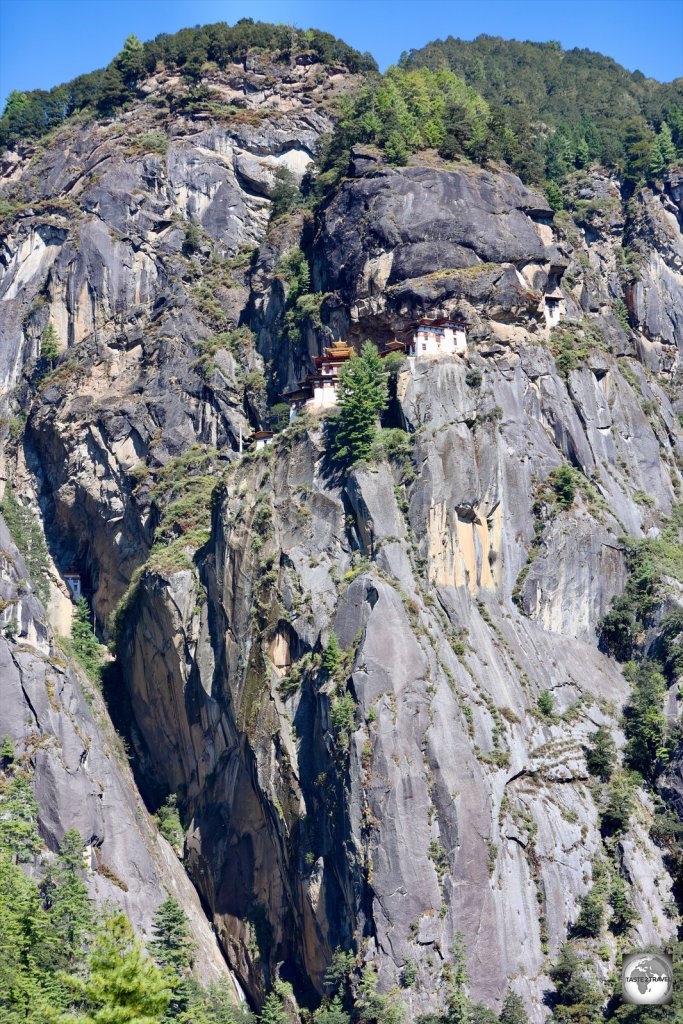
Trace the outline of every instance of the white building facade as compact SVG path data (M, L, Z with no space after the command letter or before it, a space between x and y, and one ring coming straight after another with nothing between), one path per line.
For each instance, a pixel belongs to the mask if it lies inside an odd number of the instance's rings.
M418 358L436 358L448 355L466 355L467 351L466 324L463 322L443 319L430 321L420 321L416 326L409 349L409 355Z

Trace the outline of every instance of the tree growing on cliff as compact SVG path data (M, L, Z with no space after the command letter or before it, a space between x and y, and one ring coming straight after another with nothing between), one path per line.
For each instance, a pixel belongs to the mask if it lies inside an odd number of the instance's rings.
M146 74L145 55L144 44L132 33L126 38L122 51L115 60L115 64L121 75L126 87L135 88L137 84Z
M85 976L79 973L70 975L64 980L74 996L71 1001L83 1009L76 1014L59 1017L59 1024L104 1024L109 1021L118 1024L158 1024L168 1008L172 992L172 977L170 972L162 970L146 955L127 918L120 911L106 915L98 930L87 964Z
M86 937L93 924L93 914L87 888L81 876L84 870L83 855L83 841L78 831L72 829L65 833L60 844L60 852L40 885L44 905L49 915L52 930L57 941L59 958L55 966L64 969L72 969L82 956Z
M8 777L0 777L2 784L0 791L0 853L7 854L15 863L27 863L33 859L41 844L38 828L38 806L33 793L32 775L20 768Z
M387 379L377 348L367 340L363 345L360 356L354 356L345 363L340 373L339 392L339 414L331 428L333 456L338 463L349 465L366 458L370 455L377 431L378 420L388 403Z
M500 1019L501 1024L528 1024L528 1018L522 998L513 991L508 990L505 997L501 1011Z
M55 361L58 357L59 353L59 340L54 325L50 322L46 327L41 337L40 358L49 364L51 370Z
M275 182L271 194L271 219L274 220L288 213L302 205L303 198L295 176L288 168L283 166L278 168L275 173Z
M393 992L383 995L377 991L378 976L372 967L367 964L363 971L358 988L358 996L355 1003L355 1019L363 1024L403 1024L404 1016L404 1011L401 1003Z
M95 682L99 682L103 663L104 648L98 641L90 621L90 611L86 599L81 597L76 604L72 627L71 648L73 653L84 669L89 678Z
M8 481L0 509L13 540L25 561L29 576L39 600L46 606L50 595L48 569L48 552L39 523L31 508L17 498L10 481Z
M159 967L167 969L174 974L173 992L170 1001L167 1015L170 1020L177 1019L189 1010L193 986L190 972L194 961L195 948L190 935L187 916L176 900L170 895L158 908L154 916L152 927L154 939L148 943L148 950Z
M281 1000L275 992L271 992L267 997L264 1003L261 1013L258 1018L259 1024L288 1024L288 1018L283 1007Z
M586 752L586 763L590 774L604 781L608 781L613 771L616 759L616 745L605 725L601 725L591 737L591 743Z
M553 1020L559 1024L568 1024L572 1021L588 1024L602 1017L601 1002L591 969L588 964L580 958L571 943L565 943L562 947L556 964L548 972L556 987L556 1000L553 1013Z
M659 663L645 657L640 663L631 662L624 668L624 674L631 684L631 696L625 713L627 742L626 755L629 766L639 772L647 779L652 781L668 762L670 754L667 718L664 711L664 703L666 695L666 682L659 669Z
M336 634L333 630L330 634L322 659L322 666L327 675L331 677L335 676L341 664L341 652Z
M450 949L450 960L444 964L444 977L446 985L446 1005L445 1024L468 1024L470 1015L471 1003L466 991L469 980L467 969L466 950L463 933L457 932Z

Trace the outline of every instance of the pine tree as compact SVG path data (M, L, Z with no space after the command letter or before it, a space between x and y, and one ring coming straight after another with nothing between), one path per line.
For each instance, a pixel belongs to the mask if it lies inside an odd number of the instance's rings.
M659 137L655 138L651 148L647 176L649 181L655 181L660 178L665 167L665 161L663 155Z
M633 663L627 667L624 673L631 683L631 696L626 712L626 735L628 740L626 754L630 767L640 772L645 778L654 779L669 759L668 739L668 724L664 708L666 692L666 681L660 671L660 664L646 658L637 664Z
M115 63L126 86L133 89L146 74L144 44L132 33L126 39L122 50L116 59Z
M50 918L51 927L59 945L59 966L63 969L70 969L78 962L83 952L85 938L92 926L93 916L87 888L81 877L83 870L83 841L77 830L70 830L65 833L60 846L60 851L55 863L42 882L41 887L45 906Z
M457 932L450 950L451 960L444 965L444 975L446 983L446 1001L447 1011L445 1017L445 1024L468 1024L471 1007L471 1003L465 991L469 981L466 960L466 950L463 933Z
M120 71L115 66L111 66L105 71L97 98L97 108L99 113L106 116L114 113L129 97Z
M341 652L335 631L330 633L322 660L322 667L329 677L335 676L341 664Z
M106 915L96 934L92 950L88 959L86 975L72 974L65 979L76 1003L81 1009L76 1016L67 1015L60 1018L60 1024L158 1024L168 1007L172 991L172 977L146 956L125 915L119 911Z
M287 167L279 167L275 173L275 183L271 192L271 219L275 220L294 209L301 206L303 201L300 189L293 173Z
M402 1024L404 1016L402 1005L393 992L383 996L377 992L377 974L370 966L366 966L363 971L359 986L358 998L355 1004L356 1013L353 1018L361 1022L376 1022L376 1024Z
M537 706L539 711L543 716L548 717L553 714L554 706L554 700L551 693L548 689L543 689L537 701Z
M616 876L611 883L609 894L609 899L612 909L612 916L609 924L611 930L617 934L622 933L629 929L638 917L638 915L624 881L620 876Z
M528 1018L522 998L517 994L508 989L504 1000L500 1016L500 1024L528 1024Z
M0 767L5 768L9 766L14 762L16 754L14 744L9 736L4 736L0 744Z
M340 996L335 996L327 1006L319 1008L314 1015L314 1020L315 1024L349 1024L350 1020L350 1015L344 1011Z
M212 982L192 1005L190 1019L193 1024L225 1024L255 1024L256 1019L245 1005L235 1006L234 986L225 978L219 982ZM198 1003L199 1011L195 1008ZM195 1023L195 1014L198 1019Z
M264 1003L261 1013L258 1017L259 1024L288 1024L288 1019L281 1002L280 998L272 991L267 997Z
M658 136L658 143L659 147L665 167L668 167L676 161L676 149L674 144L671 130L666 121L662 122Z
M48 552L40 526L30 507L17 499L10 480L8 481L0 508L13 540L25 561L27 570L38 598L46 607L50 595L48 571Z
M588 964L581 960L570 943L565 943L561 948L557 963L548 973L556 988L557 996L557 1003L555 1011L555 1019L563 1021L569 1019L579 1021L583 1024L587 1024L602 1017L599 997Z
M4 1024L44 1024L48 1017L48 1006L59 1009L65 1006L53 968L58 950L51 931L49 919L42 905L37 886L12 859L7 851L0 850L0 1021Z
M612 777L610 782L605 791L605 802L601 820L602 831L609 834L623 832L628 826L630 817L634 809L633 787L631 781L624 773L616 772Z
M170 968L179 974L186 973L192 966L194 958L194 946L190 936L187 916L176 900L170 895L158 908L154 915L152 927L154 938L149 944L149 950L158 966Z
M564 128L560 127L549 137L546 143L546 171L548 178L557 181L563 181L574 162L575 154L571 139Z
M594 886L589 892L584 895L581 901L580 911L576 925L576 933L594 938L599 936L603 926L605 910L603 898L599 890Z
M387 405L388 399L387 380L378 351L371 342L365 341L360 356L354 356L345 363L340 373L339 392L339 415L334 423L332 446L335 460L348 464L369 457L376 433L378 418Z
M89 677L95 682L99 682L103 659L104 649L95 636L90 619L90 611L86 599L82 597L76 603L74 616L72 624L71 649Z
M601 724L591 738L592 742L586 753L586 763L590 774L599 778L603 781L608 781L612 773L616 759L616 746L609 732L605 726Z
M624 168L623 175L624 181L633 189L641 186L646 179L652 156L652 152L655 141L654 133L646 124L642 118L631 118L626 122L623 130Z
M55 362L59 355L59 340L54 325L50 322L46 327L41 337L40 358L49 363L51 370Z
M584 138L580 137L577 141L576 145L575 162L576 166L580 168L587 166L590 161L590 152L588 144Z
M564 209L564 201L561 189L556 182L549 181L546 186L546 196L551 209L556 212Z
M33 859L41 844L37 825L38 817L38 806L33 794L32 777L22 769L17 771L0 791L0 851L8 853L17 863L29 862Z
M192 992L190 973L194 958L195 948L190 935L187 916L176 900L170 895L159 907L155 913L152 926L154 938L148 945L149 952L160 967L168 969L175 975L175 983L166 1018L170 1020L176 1019L189 1008Z

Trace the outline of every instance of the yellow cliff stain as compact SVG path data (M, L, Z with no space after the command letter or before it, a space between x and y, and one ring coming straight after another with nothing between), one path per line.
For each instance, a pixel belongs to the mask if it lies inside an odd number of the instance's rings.
M460 516L454 509L449 509L444 502L430 508L428 523L429 557L429 582L439 585L458 587L466 586L473 595L479 590L496 590L500 583L500 557L502 534L502 510L500 504L490 511L487 504L475 507L473 518Z

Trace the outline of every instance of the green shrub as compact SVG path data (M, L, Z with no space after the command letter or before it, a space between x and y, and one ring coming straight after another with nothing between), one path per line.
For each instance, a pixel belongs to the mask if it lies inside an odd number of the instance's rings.
M604 923L605 909L603 897L594 887L581 900L580 912L574 929L577 934L593 938L597 938L600 934Z
M333 697L329 709L329 723L336 741L341 749L347 750L351 735L355 729L356 704L351 693L346 690L343 695Z
M145 153L153 153L163 155L167 153L169 143L167 135L163 132L159 130L152 130L139 137L135 144L138 149Z
M450 862L448 854L446 850L438 840L432 840L429 845L428 855L434 864L438 878L441 880L445 874L450 871Z
M552 716L554 709L554 698L548 689L544 689L539 696L537 703L537 707L540 714L545 717L549 717Z
M271 218L275 220L300 207L303 203L303 197L294 175L287 167L279 167L275 173L275 184L271 192Z
M606 726L602 725L592 734L591 743L586 752L586 761L589 773L599 778L603 781L608 781L613 771L616 760L616 746Z
M170 794L154 815L154 819L161 834L173 847L179 854L182 852L184 833L177 805L177 799L175 794Z
M576 486L575 471L570 467L566 465L562 465L551 473L550 475L557 502L563 508L568 508L573 504L576 494Z
M471 367L466 371L465 380L466 385L472 388L478 389L481 385L483 377L481 370L475 367Z

